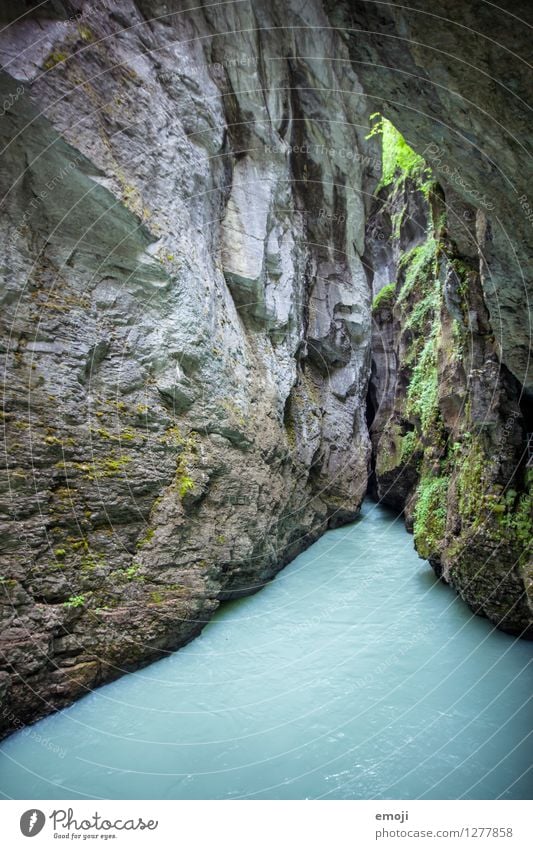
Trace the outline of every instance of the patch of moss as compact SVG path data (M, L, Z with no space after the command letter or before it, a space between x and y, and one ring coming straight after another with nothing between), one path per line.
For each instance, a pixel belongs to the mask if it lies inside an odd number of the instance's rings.
M426 330L428 323L432 324L435 320L440 309L441 303L441 287L438 278L435 278L424 297L415 304L406 317L405 324L405 328L417 333L422 333Z
M488 491L488 482L486 478L487 466L487 458L478 439L465 433L464 437L465 441L462 450L456 449L454 453L454 464L456 472L456 482L458 497L458 507L461 518L464 523L470 523L475 526L479 523L484 499Z
M77 462L69 463L60 463L55 465L70 467L77 469L83 472L86 479L92 481L116 476L123 471L126 466L132 461L132 457L125 455L121 455L118 457L111 457L98 459L94 459L91 463L81 463Z
M374 312L385 308L392 309L395 301L395 295L396 283L392 282L383 287L377 294L373 300L372 307L372 311Z
M437 332L432 332L425 344L421 354L413 370L407 393L406 414L418 418L422 431L426 432L435 421L438 415L438 382L437 359Z
M68 55L60 51L54 50L47 58L44 62L43 66L45 70L51 70L59 64L63 63L68 59Z
M187 474L183 474L180 479L176 481L180 498L182 498L190 491L194 488L194 482L192 478Z
M69 599L63 603L63 606L67 608L76 608L80 607L84 605L86 600L84 595L74 595L69 597Z
M390 421L385 430L379 442L376 459L376 470L379 476L396 469L398 467L401 441L402 437L400 425L396 422Z
M431 172L422 156L416 153L407 143L401 134L390 121L378 113L374 113L370 118L374 123L367 139L380 134L382 141L382 176L376 191L395 183L402 182L409 177L422 183L428 182L431 176Z
M78 32L81 39L83 41L86 43L91 43L94 39L94 35L91 29L84 25L78 25Z
M155 533L155 528L148 528L144 536L137 543L137 549L145 545L150 542L153 538Z
M400 259L399 267L404 270L404 282L398 296L400 302L405 300L415 287L421 292L426 292L432 287L437 276L437 262L438 244L434 236L429 236L424 242L404 254Z
M63 440L51 434L48 434L45 438L44 440L47 445L50 445L63 446Z
M98 567L102 567L106 565L105 560L99 554L94 552L88 551L82 556L80 563L80 570L85 573L92 571Z
M421 556L427 559L437 554L441 545L445 533L447 512L447 496L449 485L449 476L433 476L427 473L421 479L417 488L417 499L414 514L414 524L413 528L415 544L418 552Z
M417 450L419 443L419 437L415 431L409 431L403 435L401 440L400 455L400 463L405 464L410 461L410 460Z

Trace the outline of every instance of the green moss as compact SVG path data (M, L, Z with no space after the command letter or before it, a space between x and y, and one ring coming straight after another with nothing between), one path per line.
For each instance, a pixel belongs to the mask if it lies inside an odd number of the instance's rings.
M285 430L286 435L289 446L291 450L295 450L297 445L296 430L294 421L291 419L287 419L284 424Z
M395 299L396 282L391 282L383 287L377 294L374 299L372 305L372 311L374 312L385 308L392 309Z
M378 113L374 113L371 117L374 124L367 138L377 135L381 135L382 141L382 176L377 191L396 182L403 182L407 177L423 182L428 182L431 173L426 164L424 159L409 146L401 134L392 123Z
M148 528L144 536L137 543L138 548L143 546L150 542L153 538L155 533L155 528Z
M407 398L405 411L407 415L415 417L419 419L422 431L426 432L435 421L438 415L438 382L437 359L437 336L435 331L427 340L420 356L413 370L407 393Z
M51 434L48 434L45 438L44 440L46 444L51 445L59 446L63 447L63 440Z
M94 34L90 28L84 25L78 25L78 31L80 38L86 43L91 43L94 39Z
M106 564L105 560L102 558L100 554L93 552L89 551L82 556L80 563L80 570L85 573L89 572L99 567L104 567Z
M67 60L68 58L67 54L59 51L53 51L47 58L43 63L43 67L47 70L51 70L59 64Z
M477 526L481 518L484 499L488 492L488 482L486 478L487 466L487 458L478 439L473 437L468 434L464 434L465 444L462 451L454 450L454 462L456 473L456 481L459 512L463 523Z
M533 495L530 491L520 496L519 503L513 521L514 529L518 540L524 547L527 551L531 551L533 540Z
M194 432L186 436L182 435L178 427L174 427L168 429L164 436L165 443L176 446L180 451L176 466L176 472L173 484L179 495L180 499L193 489L195 484L192 471L195 458L198 451L197 435Z
M435 278L424 297L415 304L413 308L409 310L405 322L405 328L417 333L423 334L429 323L433 323L440 311L441 303L441 289L439 279Z
M144 576L137 574L141 564L133 563L123 571L123 577L128 581L144 582Z
M72 595L68 600L63 603L63 606L67 608L77 608L83 606L85 603L85 595Z
M190 491L194 488L194 482L192 478L187 474L183 474L177 482L178 491L181 499Z
M121 473L124 469L132 460L131 456L123 455L116 457L111 457L93 460L92 464L78 463L74 463L73 465L86 473L85 477L90 480L96 480L109 477L114 477Z
M89 549L89 545L88 540L84 538L68 537L67 541L70 547L73 551L77 551L81 549L88 551Z
M377 451L376 462L376 470L379 476L396 469L398 467L401 441L402 437L401 426L395 421L390 420L379 442Z
M434 237L430 236L421 244L415 247L402 256L399 263L399 268L404 269L404 281L397 299L402 302L410 295L414 288L421 292L428 292L433 286L438 275L437 262L438 243Z
M57 548L54 550L54 554L56 558L61 559L65 557L66 555L66 550L63 548Z
M413 528L415 543L417 550L422 557L428 558L433 556L439 552L445 532L447 512L446 502L449 485L449 476L432 476L426 473L420 480L417 490L417 499L414 514L414 524Z
M419 442L418 434L414 431L409 431L401 438L400 457L400 464L407 464L417 450Z

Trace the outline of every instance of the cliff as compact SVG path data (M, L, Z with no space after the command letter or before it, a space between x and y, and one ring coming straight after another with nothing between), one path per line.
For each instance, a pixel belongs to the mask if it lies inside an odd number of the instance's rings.
M481 214L464 203L461 218L456 217L457 201L451 189L444 191L420 157L407 149L400 135L385 123L384 144L391 165L371 211L367 241L376 290L373 307L372 375L370 388L371 430L374 453L373 488L380 501L405 512L419 555L429 559L437 574L457 589L475 612L486 616L500 628L514 634L531 637L532 569L530 546L533 535L533 470L529 464L528 433L531 429L531 408L522 387L501 361L482 286L483 257L478 234Z
M2 223L6 251L2 310L6 383L3 415L8 461L2 496L2 694L20 723L59 707L100 683L178 647L199 631L222 600L253 592L327 528L354 518L366 490L370 445L364 414L370 354L370 295L362 261L365 216L362 189L366 105L348 61L339 67L302 57L313 55L313 30L289 30L293 14L284 3L258 9L233 3L158 18L152 4L120 2L103 11L86 2L80 17L26 19L7 28L0 47L9 50L2 100L23 85L3 120ZM316 4L310 4L301 22L320 31L322 55L348 55ZM337 122L331 122L330 90L346 91L336 104Z

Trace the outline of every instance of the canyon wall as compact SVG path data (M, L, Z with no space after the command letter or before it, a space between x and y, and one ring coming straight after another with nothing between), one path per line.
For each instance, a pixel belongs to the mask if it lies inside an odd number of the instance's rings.
M58 708L97 685L181 645L200 630L222 600L255 591L326 529L354 518L366 490L370 445L364 412L370 361L370 291L361 259L364 248L363 156L376 145L364 140L368 109L344 47L315 2L300 17L285 4L225 4L168 15L168 4L121 2L72 4L63 17L43 13L11 24L0 36L2 102L10 104L2 121L2 238L4 245L2 312L5 433L8 467L2 483L1 624L3 728L9 728ZM346 92L335 100L336 121L331 121L330 91ZM338 69L319 57L346 55Z
M371 433L374 450L372 489L381 502L404 512L419 554L430 561L437 574L457 589L475 613L487 616L495 625L510 633L532 638L533 574L530 548L533 535L533 469L528 467L527 434L530 427L529 410L520 384L498 358L498 348L483 292L480 265L479 214L463 203L463 226L459 233L448 213L449 189L445 192L420 162L416 174L396 169L394 179L379 191L369 218L367 243L376 289L373 307L372 375L369 397L372 414Z

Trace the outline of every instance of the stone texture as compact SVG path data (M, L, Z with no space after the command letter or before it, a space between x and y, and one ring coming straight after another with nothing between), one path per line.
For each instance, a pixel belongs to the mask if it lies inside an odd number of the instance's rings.
M10 107L2 124L2 237L6 246L2 314L6 383L4 417L9 465L2 482L2 670L9 674L2 691L17 722L30 720L68 703L90 688L178 647L198 633L222 600L253 592L326 529L355 517L366 488L370 446L364 414L370 344L370 294L360 257L365 245L361 158L374 143L364 141L367 108L348 60L338 69L307 56L316 56L315 29L275 30L282 21L323 28L321 53L348 54L315 2L300 15L285 4L206 6L184 14L183 5L122 2L101 9L90 2L73 4L77 18L44 15L16 22L0 35L0 52L8 62L0 84L6 97L23 81L25 91ZM339 124L330 123L330 89L348 92L338 103ZM363 128L356 139L349 123L355 116Z
M527 467L526 440L529 410L520 385L500 362L486 304L477 257L473 249L476 213L469 208L470 238L454 241L453 208L438 185L427 199L416 181L408 180L381 190L369 219L368 254L377 267L374 282L378 292L385 282L396 281L389 297L377 302L373 312L372 371L369 394L374 462L371 487L378 500L404 513L408 527L414 530L416 546L421 556L428 558L439 577L456 588L475 613L485 615L502 630L533 639L530 548L533 529L531 488L533 477ZM392 233L392 220L403 210L400 226L391 237L389 255L398 259L393 269L375 237L381 227ZM408 222L410 210L416 223L425 220L426 238L413 241L413 224ZM425 251L427 262L418 262L413 248Z

